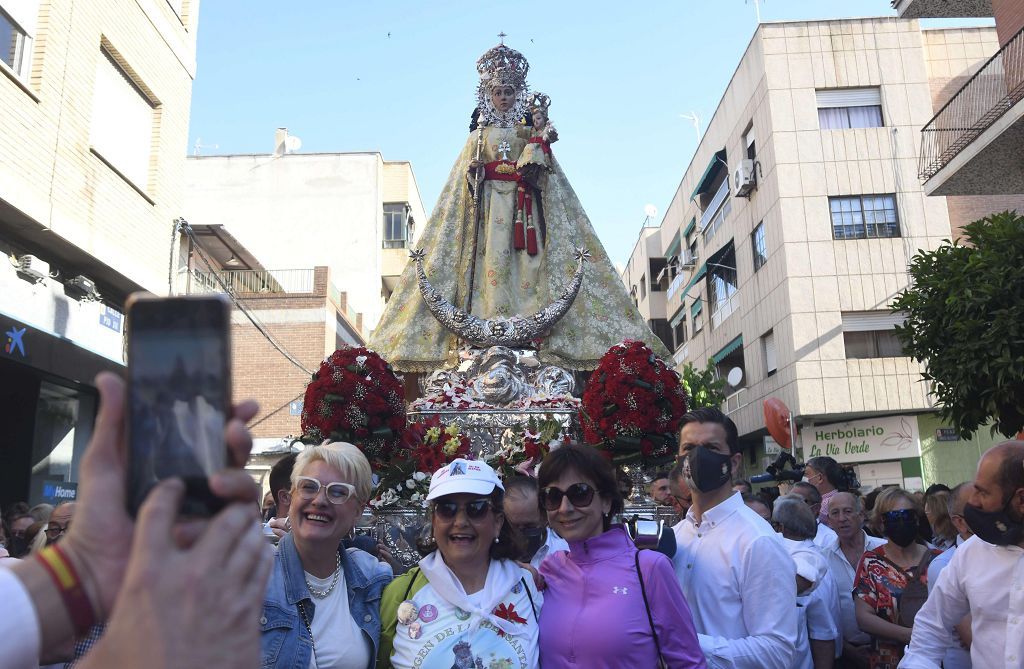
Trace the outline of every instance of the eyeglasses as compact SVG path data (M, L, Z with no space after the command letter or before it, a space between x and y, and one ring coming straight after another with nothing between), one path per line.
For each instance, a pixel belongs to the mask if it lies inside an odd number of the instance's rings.
M295 488L299 496L306 501L310 501L316 498L322 488L326 489L326 499L333 504L339 505L344 503L354 496L356 490L354 485L342 482L335 482L324 484L315 478L304 476L298 476Z
M909 522L917 517L916 512L912 509L901 509L899 510L893 510L886 512L882 515L885 522L895 523L904 522Z
M478 520L484 517L493 507L489 499L479 499L462 504L452 501L444 501L434 503L433 508L435 514L440 518L447 520L454 519L457 515L459 510L463 509L467 517L471 520Z
M593 501L595 489L587 483L578 483L570 486L564 491L554 486L550 486L539 491L540 502L547 511L555 511L561 507L563 498L567 498L572 506L576 508L583 508L589 506Z
M63 526L50 522L45 531L47 538L54 539L60 536L69 530L70 526L70 522L69 522Z

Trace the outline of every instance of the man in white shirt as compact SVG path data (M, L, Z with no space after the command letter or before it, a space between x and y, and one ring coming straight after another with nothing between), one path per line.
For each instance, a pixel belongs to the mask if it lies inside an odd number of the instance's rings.
M843 643L843 660L854 664L859 658L866 662L870 636L860 630L857 624L852 593L857 568L864 553L886 543L886 540L867 535L863 529L865 517L860 498L850 493L835 493L830 502L828 522L839 537L839 543L824 551L835 583L839 598L839 620Z
M835 531L819 520L822 501L821 493L811 484L805 481L794 483L791 493L801 497L816 516L816 532L813 542L824 550L829 551L835 548L839 540Z
M740 494L732 491L731 473L739 467L742 458L735 423L716 408L701 408L685 414L680 435L679 455L693 503L685 518L674 527L677 549L673 563L692 613L699 640L709 666L736 669L789 669L792 665L797 633L795 566L770 525L744 504Z
M538 491L536 479L526 476L514 476L504 481L505 490L504 507L505 519L515 527L526 540L527 545L522 559L538 569L542 561L554 552L569 550L568 543L548 527L546 513L542 513L538 500Z
M1024 441L1010 441L999 444L984 454L980 460L968 503L964 506L964 518L976 534L956 549L950 562L943 570L915 621L910 644L899 666L904 669L938 669L952 641L952 629L966 614L971 613L971 666L985 669L1018 668L1024 665Z
M948 565L954 554L955 550L973 535L963 516L964 508L972 490L971 483L961 483L951 490L948 505L948 511L950 518L958 533L955 545L951 547L932 560L928 568L928 590L930 595L943 569ZM970 615L956 625L953 642L947 650L942 663L943 669L971 669L970 653L961 642L965 642L969 647L970 633Z

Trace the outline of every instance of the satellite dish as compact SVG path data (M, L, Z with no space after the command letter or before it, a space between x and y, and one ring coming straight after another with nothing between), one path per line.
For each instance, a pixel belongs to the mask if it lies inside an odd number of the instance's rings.
M658 209L652 204L647 204L644 208L644 212L645 216L652 219L657 217L658 213Z
M738 387L743 379L743 370L739 367L734 367L727 373L727 381L731 387Z
M763 410L766 428L773 439L783 448L787 450L792 450L792 439L791 412L783 402L777 398L771 397L763 401Z
M289 136L285 138L285 148L288 153L294 152L299 150L302 146L302 142L300 138L296 136L289 135Z

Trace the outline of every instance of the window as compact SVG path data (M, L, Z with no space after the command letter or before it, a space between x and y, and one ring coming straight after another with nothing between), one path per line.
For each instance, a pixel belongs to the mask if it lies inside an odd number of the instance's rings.
M830 197L829 201L834 239L896 238L901 236L899 226L894 193L881 195L864 195L837 197Z
M20 78L27 79L30 70L31 52L39 3L32 0L3 0L0 4L0 60Z
M407 248L411 237L412 219L408 215L409 206L404 203L384 204L383 210L384 222L383 248Z
M702 299L697 297L691 306L692 330L694 336L702 330L703 326Z
M763 352L766 365L766 376L770 376L776 373L777 369L777 364L776 349L773 330L771 330L761 337Z
M767 259L765 231L763 222L761 222L755 228L751 235L752 243L753 265L755 273L766 263Z
M647 292L646 283L646 275L642 275L639 282L640 286L640 299L646 299Z
M752 122L745 132L742 139L746 154L747 159L752 160L756 159L756 142Z
M154 106L139 84L129 75L116 57L105 48L101 48L93 94L93 109L90 142L92 149L123 176L144 192L148 188L154 118Z
M716 328L736 310L738 303L734 298L738 290L735 251L731 240L724 248L709 259L707 266L708 298L712 327Z
M871 311L867 312L843 312L842 323L846 355L847 359L858 359L892 357L901 357L905 355L901 344L895 333L894 328L905 320L904 314L887 311Z
M819 122L820 129L837 130L855 128L883 127L880 92L878 86L869 88L857 88L822 90L816 90Z
M673 327L674 350L684 344L687 340L687 324L685 315L685 311L674 324Z
M649 272L652 277L651 288L651 292L661 292L666 291L671 280L670 276L671 270L667 258L651 258L649 261Z

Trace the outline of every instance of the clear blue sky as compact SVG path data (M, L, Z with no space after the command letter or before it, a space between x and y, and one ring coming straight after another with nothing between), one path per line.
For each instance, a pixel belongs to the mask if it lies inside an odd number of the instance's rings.
M506 32L506 43L524 53L530 63L529 84L552 97L551 117L561 137L554 150L612 259L625 262L636 241L648 202L664 213L697 146L696 131L680 114L696 111L705 123L710 118L756 26L753 0L547 1L490 2L305 0L290 2L259 0L203 0L200 5L197 76L194 83L189 151L200 137L206 154L271 152L276 127L285 127L303 140L302 152L380 151L386 160L411 160L426 210L430 212L466 136L477 79L474 61ZM762 21L893 15L889 0L763 0Z

